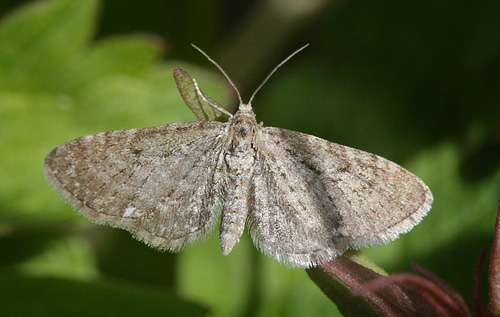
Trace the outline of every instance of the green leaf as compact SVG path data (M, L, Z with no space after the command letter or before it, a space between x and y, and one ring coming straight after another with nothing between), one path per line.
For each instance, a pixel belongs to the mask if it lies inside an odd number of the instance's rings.
M152 36L122 36L104 39L94 44L89 41L95 27L96 17L99 2L95 0L54 0L33 3L5 17L0 23L0 134L0 146L6 155L0 156L0 223L7 224L37 223L74 218L76 215L48 185L44 177L42 168L45 155L54 147L79 136L114 129L144 127L194 119L182 102L172 78L173 69L181 63L163 63L158 60L165 50L164 41ZM225 83L221 80L213 80L213 75L192 67L201 84L210 83L206 89L221 100L228 100L223 89Z
M97 0L52 0L35 3L7 16L0 24L0 73L0 88L5 89L28 90L47 90L56 92L67 89L69 83L73 82L71 69L76 61L76 57L90 37L93 31L98 2Z
M9 316L151 316L205 316L207 311L200 306L184 300L169 292L134 286L114 281L107 281L91 283L53 278L27 278L11 272L3 272L0 276L0 294L2 315Z

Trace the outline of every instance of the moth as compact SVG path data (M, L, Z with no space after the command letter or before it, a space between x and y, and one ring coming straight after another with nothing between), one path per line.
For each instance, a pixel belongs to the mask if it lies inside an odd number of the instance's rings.
M195 96L200 104L187 103L201 121L176 123L148 128L110 131L84 136L56 147L46 157L44 166L46 177L55 189L79 212L93 221L130 231L138 239L155 248L175 252L211 233L220 222L219 235L223 255L228 255L239 241L246 225L255 244L263 253L291 267L313 267L333 259L346 251L390 241L414 227L430 210L433 199L431 191L423 181L402 167L382 157L303 133L275 127L266 127L257 122L251 104L254 96L274 72L304 46L280 63L266 78L253 94L248 103L244 103L235 85L218 64L200 50L212 62L218 67L237 93L240 104L234 115L221 108L200 90L195 80L180 71L178 85L184 97ZM214 121L222 117L228 118L227 122Z

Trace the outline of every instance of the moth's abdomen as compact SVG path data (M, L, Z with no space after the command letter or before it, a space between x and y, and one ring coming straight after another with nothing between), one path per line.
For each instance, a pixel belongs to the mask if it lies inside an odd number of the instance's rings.
M248 197L252 196L249 194L250 184L250 180L253 169L254 158L253 153L246 152L245 154L240 152L236 154L227 154L225 158L226 169L225 182L225 191L223 199L223 206L220 230L220 238L223 255L228 255L236 244L238 243L245 227L245 223L249 212L249 206Z

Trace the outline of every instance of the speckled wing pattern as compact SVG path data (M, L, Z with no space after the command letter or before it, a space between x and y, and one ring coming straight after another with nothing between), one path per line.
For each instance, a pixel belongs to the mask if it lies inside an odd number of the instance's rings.
M423 218L431 207L433 198L429 189L419 178L400 166L377 155L327 141L317 137L280 128L264 127L256 137L255 145L258 157L253 182L254 200L254 212L249 215L250 232L256 245L265 253L281 262L294 266L308 267L320 264L342 254L348 249L355 249L393 240L400 234L408 231Z
M428 187L417 177L397 164L376 155L327 141L317 137L280 128L264 127L256 122L251 105L242 104L234 116L226 123L207 121L179 123L150 128L112 131L82 137L57 147L46 157L45 172L52 185L79 211L92 220L130 231L139 239L156 248L176 251L210 233L222 213L220 231L221 246L224 254L229 254L240 238L246 223L256 245L266 254L289 266L312 267L333 259L346 251L393 240L400 234L408 231L426 215L432 204L432 195Z
M221 144L227 124L217 122L202 121L198 122L177 123L149 128L111 131L85 136L66 143L56 148L45 158L45 172L52 185L64 196L66 200L83 214L97 223L106 224L131 231L138 239L156 248L177 251L186 245L199 239L212 231L220 213L220 189L221 151L225 151Z

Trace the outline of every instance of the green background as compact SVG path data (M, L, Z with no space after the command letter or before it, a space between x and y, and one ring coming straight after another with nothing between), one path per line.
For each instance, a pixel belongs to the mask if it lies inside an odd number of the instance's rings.
M44 156L55 146L82 135L113 129L143 127L195 119L181 100L171 72L178 66L190 72L207 94L229 108L236 108L235 96L217 70L189 45L195 43L220 63L240 88L244 101L277 63L306 42L311 45L279 70L253 101L257 119L267 125L297 130L384 156L411 170L428 184L435 196L434 206L422 223L393 243L365 250L366 255L390 273L410 270L410 262L417 262L438 274L472 301L472 273L482 248L492 244L494 223L500 192L500 1L328 1L324 0L268 1L126 1L68 0L35 1L21 7L25 1L1 1L0 6L0 251L0 315L94 314L132 316L136 315L287 316L319 316L338 314L335 308L301 269L289 269L257 252L247 234L227 258L221 255L217 234L175 255L151 250L121 230L93 225L74 212L45 181L42 169ZM483 280L483 297L488 296Z

